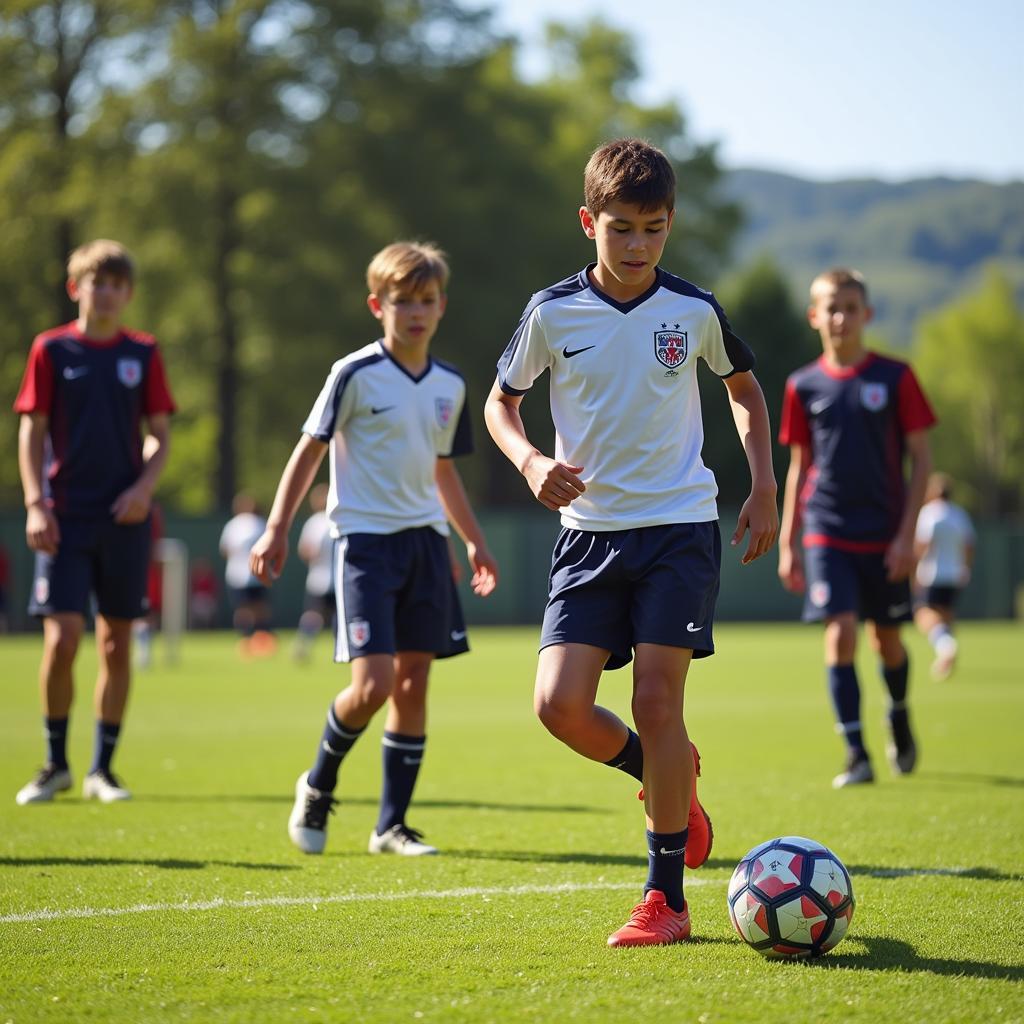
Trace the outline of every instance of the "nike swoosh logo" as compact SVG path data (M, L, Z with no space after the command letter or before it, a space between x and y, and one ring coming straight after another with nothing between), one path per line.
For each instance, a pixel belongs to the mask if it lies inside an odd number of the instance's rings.
M659 850L660 855L679 855L685 853L685 848L682 848L674 850L667 850L662 846Z
M450 637L452 641L457 642L464 640L467 634L466 631L454 631L454 630L450 632Z
M63 377L67 380L73 380L81 377L87 374L89 368L86 366L81 366L77 367L65 367L63 370Z
M697 626L691 621L687 626L687 630L690 632L695 632L700 631L703 627L703 625Z
M409 766L417 765L421 764L421 759L417 759L404 756L403 761L404 765Z
M373 415L377 415L395 408L392 404L391 406L381 407L371 407L371 412Z
M597 346L592 345L581 348L575 350L571 350L567 348L564 348L562 354L567 359L571 358L581 353L592 349Z
M888 609L888 615L891 617L902 615L909 611L909 605L905 603L891 606Z
M831 399L822 399L814 402L809 405L809 410L812 414L816 415L827 409L831 403Z

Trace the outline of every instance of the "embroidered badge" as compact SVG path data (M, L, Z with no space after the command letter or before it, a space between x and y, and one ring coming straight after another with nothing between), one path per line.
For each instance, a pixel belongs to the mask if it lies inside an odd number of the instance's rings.
M141 363L138 359L130 358L122 358L117 360L117 375L120 382L127 387L132 388L136 387L141 381L142 377L142 368Z
M870 411L879 411L887 405L888 399L888 390L885 383L872 383L864 382L861 387L860 396L862 405Z
M667 324L662 324L663 329L654 333L655 353L659 362L670 369L678 367L686 360L688 348L687 332L678 330L678 325L669 330Z
M435 398L435 414L438 425L442 428L447 427L449 423L454 410L454 400L447 398Z
M350 642L353 647L360 648L364 646L369 641L370 635L370 624L365 620L359 618L348 623L348 633Z

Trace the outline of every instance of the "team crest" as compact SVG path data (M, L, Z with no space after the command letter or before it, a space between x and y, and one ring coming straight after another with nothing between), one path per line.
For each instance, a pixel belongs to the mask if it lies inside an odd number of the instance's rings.
M348 632L350 643L354 648L361 648L369 641L370 635L370 624L365 620L359 618L348 623Z
M659 362L670 369L678 367L686 360L688 347L687 338L687 332L677 330L662 330L654 332L655 353Z
M117 360L117 375L120 382L127 387L132 388L136 387L140 382L142 378L142 368L141 363L138 359L130 358L123 358Z
M888 390L885 383L863 383L860 394L862 405L871 412L882 410L888 403Z
M809 589L809 597L811 604L818 608L823 608L828 604L831 595L830 590L830 583L823 581L818 581L813 583Z
M435 398L435 412L437 423L442 429L447 427L449 423L454 410L454 400L447 398Z
M38 576L34 583L34 594L35 602L39 605L44 605L48 603L49 596L50 592L49 581L46 576Z

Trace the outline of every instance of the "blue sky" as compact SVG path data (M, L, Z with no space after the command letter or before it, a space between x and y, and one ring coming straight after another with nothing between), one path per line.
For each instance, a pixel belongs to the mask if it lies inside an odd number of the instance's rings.
M1024 177L1024 3L1008 0L863 0L857 5L826 0L708 0L700 4L685 0L467 0L466 6L493 8L497 24L525 40L524 72L538 71L537 45L545 19L575 22L594 15L633 34L644 78L637 95L644 101L678 100L687 116L691 134L701 141L718 141L725 166L759 166L822 179L873 175L892 180L935 174L1003 181Z

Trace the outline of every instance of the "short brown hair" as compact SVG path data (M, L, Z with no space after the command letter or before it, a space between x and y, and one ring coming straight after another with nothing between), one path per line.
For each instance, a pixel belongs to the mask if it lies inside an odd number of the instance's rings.
M642 212L651 212L663 208L671 212L675 206L676 176L671 164L663 151L643 140L625 137L605 143L591 155L584 172L584 205L595 217L612 203L618 201L637 205Z
M430 243L399 241L386 246L373 257L367 269L366 281L370 293L381 295L396 289L420 290L432 281L437 282L441 292L446 290L450 272L445 254L441 249Z
M78 283L89 273L98 274L102 272L134 282L134 262L128 250L120 243L107 239L97 239L79 246L70 254L67 265L68 277Z
M811 299L816 299L816 291L820 285L826 285L836 289L847 287L853 287L859 289L865 304L869 303L869 297L866 281L862 273L852 268L842 267L836 267L818 274L812 282L810 288Z

